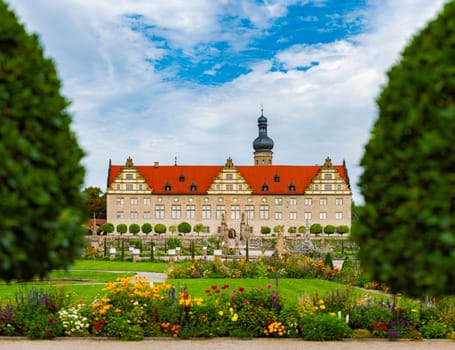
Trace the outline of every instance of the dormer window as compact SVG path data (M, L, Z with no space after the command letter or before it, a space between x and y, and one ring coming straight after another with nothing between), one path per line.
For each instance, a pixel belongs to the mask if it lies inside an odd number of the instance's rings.
M280 182L280 177L278 173L276 173L274 177L274 182Z
M179 180L180 182L184 182L185 181L185 177L183 173L181 175L180 173Z
M194 181L193 181L190 187L190 191L193 192L195 192L197 189L197 187Z
M288 187L289 187L289 191L293 192L296 191L296 188L294 183L292 182L291 182Z
M269 191L269 187L267 183L265 181L262 186L262 190L265 192Z
M171 185L168 181L165 185L164 189L166 190L164 191L171 191Z

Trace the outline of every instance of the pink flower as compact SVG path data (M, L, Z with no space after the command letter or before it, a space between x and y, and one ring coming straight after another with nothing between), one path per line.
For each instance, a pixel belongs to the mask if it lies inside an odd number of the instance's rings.
M244 299L244 303L247 304L249 303L248 299Z
M271 284L268 284L267 287L267 289L271 289Z
M232 295L232 300L236 300L237 296L236 298L236 295Z

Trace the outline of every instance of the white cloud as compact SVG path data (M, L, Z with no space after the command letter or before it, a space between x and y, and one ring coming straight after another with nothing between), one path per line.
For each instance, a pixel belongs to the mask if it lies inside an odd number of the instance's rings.
M172 164L176 155L180 164L223 164L229 155L238 164L253 164L252 142L257 135L256 122L262 102L269 121L269 135L275 140L274 159L275 164L321 164L328 155L336 164L346 159L357 202L361 200L355 185L361 171L358 164L376 114L375 99L385 81L385 73L399 57L399 53L415 31L420 28L441 9L443 1L411 0L374 0L367 16L368 31L346 40L326 44L296 45L280 52L272 59L255 62L251 67L252 71L228 83L215 87L206 87L166 80L168 73L158 72L145 59L156 59L166 54L166 49L147 39L143 32L132 31L126 15L140 14L142 25L154 25L173 47L194 55L196 46L215 40L229 40L235 49L245 48L251 38L286 13L287 1L267 1L264 6L245 0L240 2L201 0L196 1L96 0L37 1L9 0L30 31L39 32L46 49L46 53L54 58L64 83L64 92L73 102L74 128L88 154L85 160L88 172L86 184L104 188L109 158L120 165L131 155L136 163L160 163ZM218 16L224 13L239 15L257 25L258 29L224 31ZM288 73L270 71L274 62L282 62ZM295 67L310 66L313 61L320 64L306 71L296 71ZM220 66L216 65L206 73L215 75Z

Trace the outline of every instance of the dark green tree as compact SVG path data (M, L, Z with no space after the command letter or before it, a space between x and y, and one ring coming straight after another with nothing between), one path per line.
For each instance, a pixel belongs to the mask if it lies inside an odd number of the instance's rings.
M97 219L106 219L106 196L99 187L86 187L83 192L85 199L85 203L90 217L93 217L93 213Z
M81 254L84 243L84 230L80 223L87 219L81 190L85 173L81 160L84 155L71 128L71 118L67 111L69 103L60 93L61 84L52 60L45 57L38 36L28 34L15 15L2 0L0 0L0 158L2 163L0 169L0 278L7 280L16 279L30 279L36 276L44 276L53 269L65 268Z
M323 228L321 224L315 223L310 226L310 233L317 235L321 234L323 232Z
M116 231L121 234L123 234L127 232L128 228L126 224L118 224L116 228Z
M337 230L340 235L343 235L349 232L349 227L346 225L342 225L338 226Z
M389 285L394 292L402 292L414 297L430 295L439 296L454 293L455 275L455 103L455 1L449 1L442 12L411 40L403 52L400 60L388 73L388 81L378 99L379 115L373 128L361 162L364 170L358 183L366 203L359 213L359 219L351 234L360 247L360 258L362 267L372 278Z
M193 230L195 232L199 235L200 233L205 232L205 226L201 223L197 223L199 224L194 225Z
M140 226L137 224L134 223L129 225L129 229L128 229L130 233L132 233L134 235L138 234L140 230Z
M115 228L113 224L109 222L108 222L104 224L103 223L102 228L103 232L107 233L111 233L114 232Z
M151 232L152 232L152 225L149 223L144 223L141 227L141 231L145 234L147 235L148 234Z
M167 229L165 225L163 224L159 224L155 225L154 229L155 233L158 233L158 235L166 233Z
M261 229L261 234L270 234L271 230L271 228L267 226L262 226Z
M177 228L179 233L183 233L185 235L187 233L191 232L192 227L191 226L188 222L181 222L178 226Z
M330 235L334 233L335 231L335 226L329 224L324 227L324 232L325 234Z

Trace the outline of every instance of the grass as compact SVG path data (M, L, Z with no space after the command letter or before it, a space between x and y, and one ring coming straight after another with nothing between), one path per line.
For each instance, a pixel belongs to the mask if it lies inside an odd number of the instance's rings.
M167 266L167 262L132 262L122 261L88 260L77 260L70 270L80 270L103 271L123 271L146 272L165 272Z
M242 286L246 289L261 288L266 288L269 283L273 289L278 289L280 295L290 302L296 302L300 296L307 295L313 296L317 293L321 296L331 293L337 289L341 291L348 289L345 285L329 281L314 279L279 279L277 288L275 279L207 279L168 279L166 283L172 284L178 288L186 288L189 294L195 297L205 297L205 291L215 285L220 287L225 284L229 285L230 289L237 289ZM368 295L378 296L376 294L364 292L357 289L353 289L354 295L360 297Z
M49 276L50 280L10 284L0 283L0 303L3 304L14 299L18 288L42 288L46 291L54 287L65 287L66 291L70 292L76 301L81 299L87 302L91 302L98 296L104 294L102 290L107 282L115 281L119 277L133 276L134 272L165 272L168 263L162 262L132 262L88 260L77 260L69 271L54 271ZM241 287L248 289L259 287L264 289L269 284L275 289L276 279L168 279L166 283L175 285L178 289L186 287L189 293L196 297L205 297L205 290L210 289L212 285L220 286L227 284L233 289ZM278 279L278 290L285 299L291 302L296 302L300 296L307 294L313 295L317 292L320 297L337 289L344 290L349 287L333 282L314 279ZM365 295L378 296L373 293L367 293L354 288L354 293L360 297Z

